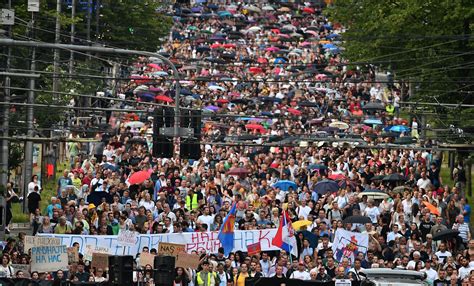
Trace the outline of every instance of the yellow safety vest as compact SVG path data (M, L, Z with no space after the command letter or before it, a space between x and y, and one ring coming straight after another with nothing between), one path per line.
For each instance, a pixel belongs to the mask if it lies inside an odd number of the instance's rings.
M189 195L186 196L186 207L190 210L194 210L198 209L199 205L198 200L198 194L194 193L192 199L192 201Z
M392 105L390 104L386 106L386 111L391 115L394 113L395 107Z
M211 285L211 272L208 272L207 283L207 285L204 285L204 282L201 277L201 272L198 272L196 278L198 286L209 286ZM218 275L214 272L212 272L213 275L212 275L215 279L217 276Z

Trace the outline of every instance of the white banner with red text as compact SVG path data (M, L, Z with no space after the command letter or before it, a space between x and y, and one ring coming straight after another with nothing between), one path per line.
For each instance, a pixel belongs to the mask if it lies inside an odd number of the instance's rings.
M110 235L102 236L96 235L38 234L36 236L57 238L61 240L60 244L71 248L75 242L79 243L81 253L84 253L86 245L105 247L109 249L111 255L135 255L142 252L143 247L153 248L157 249L160 242L172 243L185 245L187 254L193 251L211 253L209 254L217 253L221 244L218 238L218 232L195 232L191 233L178 233L164 234L136 235L136 243L132 246L122 246L118 244L118 235ZM254 244L260 241L261 251L281 250L271 244L272 240L276 234L277 228L274 229L250 230L236 230L234 238L234 247L233 251L247 251L247 245Z

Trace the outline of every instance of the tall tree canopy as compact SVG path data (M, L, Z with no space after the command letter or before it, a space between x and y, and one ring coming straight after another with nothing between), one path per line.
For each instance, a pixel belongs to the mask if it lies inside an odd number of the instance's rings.
M370 0L336 0L327 12L332 21L342 23L347 29L343 35L345 51L344 56L353 62L367 62L372 63L382 68L392 70L396 79L405 81L412 80L417 88L416 96L426 99L436 97L441 102L474 103L474 97L471 93L474 89L474 51L474 42L472 36L472 30L474 23L474 2L465 0L448 0L444 1L418 0L392 0L388 1Z

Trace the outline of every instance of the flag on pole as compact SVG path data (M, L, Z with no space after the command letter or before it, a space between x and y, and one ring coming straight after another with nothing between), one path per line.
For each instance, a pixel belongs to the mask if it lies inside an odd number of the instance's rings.
M298 256L297 244L296 239L293 228L291 223L291 219L289 218L288 214L284 209L277 232L275 236L272 241L272 245L284 250L289 253L294 254L292 255Z
M219 232L218 237L224 249L224 256L228 256L233 249L234 247L234 234L236 215L236 203L234 203L229 212L224 220Z
M252 244L247 245L247 248L248 256L251 256L259 254L261 251L261 247L260 240L259 242Z

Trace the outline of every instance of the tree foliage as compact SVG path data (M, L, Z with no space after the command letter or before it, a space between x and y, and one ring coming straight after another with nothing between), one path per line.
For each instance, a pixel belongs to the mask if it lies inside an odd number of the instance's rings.
M474 5L472 1L461 0L439 1L413 0L392 0L388 1L370 0L336 0L333 6L329 8L327 12L332 21L342 23L347 29L343 35L345 52L344 56L353 62L367 62L372 63L384 69L392 70L398 80L415 82L417 89L416 96L426 99L433 95L438 98L440 102L474 102L473 96L468 93L474 91L473 86L474 42L472 36L472 30L474 23Z

